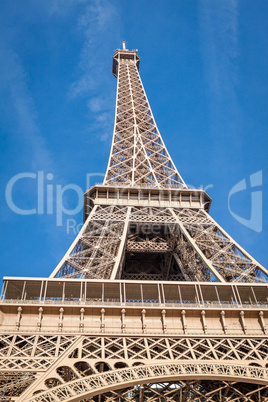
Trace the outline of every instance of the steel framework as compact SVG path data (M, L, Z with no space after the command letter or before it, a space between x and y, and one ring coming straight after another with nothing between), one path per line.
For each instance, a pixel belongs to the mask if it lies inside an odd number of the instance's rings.
M85 194L83 228L63 258L49 278L20 278L4 277L0 303L0 396L2 401L138 401L268 401L268 341L267 337L268 295L268 271L255 260L209 216L210 198L202 189L189 189L178 172L164 144L156 124L139 75L139 57L136 50L128 51L123 43L123 49L117 49L113 57L113 73L118 80L115 122L111 152L103 185L94 185Z

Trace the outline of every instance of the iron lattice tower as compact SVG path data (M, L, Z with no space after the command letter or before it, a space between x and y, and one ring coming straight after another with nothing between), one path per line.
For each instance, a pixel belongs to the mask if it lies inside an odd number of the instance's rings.
M123 49L115 51L113 58L113 74L118 78L116 112L113 139L107 170L103 184L94 186L85 193L83 228L66 254L49 278L19 278L5 277L0 302L0 395L2 401L135 401L139 402L168 401L268 401L268 350L267 333L268 299L268 272L232 239L208 214L211 198L201 189L189 189L178 172L165 146L158 130L139 75L139 57L136 51L128 51L123 44Z

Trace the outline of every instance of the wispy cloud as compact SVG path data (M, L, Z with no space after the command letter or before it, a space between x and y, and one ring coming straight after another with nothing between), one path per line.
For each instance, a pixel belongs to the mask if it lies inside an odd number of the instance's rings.
M239 82L238 67L239 46L238 25L238 0L199 0L200 44L201 54L205 81L207 88L209 119L208 120L212 151L211 156L211 162L218 165L224 162L224 158L227 152L230 158L235 154L235 159L232 164L239 163L239 159L242 155L240 143L240 138L243 127L243 123L242 114L238 100L237 94L237 90ZM225 164L224 168L226 175L231 166ZM232 147L229 146L231 140L232 142Z
M210 88L213 93L219 96L228 94L234 96L234 86L237 82L236 61L238 54L238 0L199 0L199 11L201 34L201 51Z
M28 88L28 83L29 77L24 69L21 61L15 52L1 41L0 47L1 57L0 71L1 77L1 89L6 92L13 105L13 115L18 128L19 137L22 137L25 144L27 144L27 148L30 150L32 169L50 170L54 168L51 154L42 135L38 126L38 118L34 101Z
M91 111L96 113L97 112L101 111L104 107L105 103L105 100L103 98L99 97L92 97L88 102L88 107Z
M106 37L107 33L114 24L117 18L116 10L110 2L106 0L94 0L87 6L78 21L77 27L82 33L84 37L84 44L81 52L79 65L81 73L80 77L72 85L70 92L70 96L74 97L82 95L91 95L91 90L96 90L103 82L104 71L103 54L103 50L105 47L105 42L101 43L101 39Z
M86 3L89 1L87 0L50 0L46 2L50 14L57 14L61 15L70 12L73 6L76 6L80 4Z
M91 117L90 129L94 131L98 138L105 142L110 137L111 139L114 110L114 100L113 91L108 89L111 88L111 81L110 72L107 68L107 56L111 57L111 50L109 47L111 39L110 34L112 30L114 38L119 37L119 16L115 7L109 0L95 0L87 4L79 18L77 24L77 29L84 35L84 43L81 51L79 64L80 74L77 80L72 83L69 93L70 98L74 100L77 98L85 97L89 98L87 104ZM108 64L111 65L110 59Z

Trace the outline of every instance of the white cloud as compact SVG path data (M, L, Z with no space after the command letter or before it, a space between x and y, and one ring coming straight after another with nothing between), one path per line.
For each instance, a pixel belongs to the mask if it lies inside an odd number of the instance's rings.
M207 78L211 91L220 96L223 93L234 97L234 86L237 81L236 63L236 59L238 55L238 0L199 0L199 9L201 50L203 61L207 74Z
M94 81L94 77L87 75L83 75L79 80L72 83L69 93L70 98L75 98L81 96L87 95L87 94L95 89L96 89L96 82Z
M102 142L112 136L112 128L114 117L114 95L112 91L110 70L108 70L106 61L111 52L110 46L111 40L110 32L113 32L114 37L119 37L119 18L115 6L108 0L95 0L87 3L77 22L77 29L83 34L84 40L79 62L80 75L76 81L72 83L69 92L69 97L74 100L79 97L88 97L87 106L91 113L91 122L90 127ZM96 120L92 122L92 116ZM110 133L106 132L109 128Z
M210 134L213 139L214 152L212 158L216 158L218 161L222 154L221 150L225 147L229 140L232 140L233 147L237 148L237 157L240 152L240 136L243 125L242 112L238 100L237 93L237 89L239 81L238 68L239 45L238 36L238 0L199 0L200 42L201 55L203 63L204 76L208 91L209 121L209 130Z
M46 170L51 170L53 166L51 155L46 145L45 140L42 136L38 127L38 118L34 102L27 85L28 77L18 56L16 53L5 45L1 44L1 55L2 61L0 66L1 82L1 89L7 93L12 102L14 119L17 123L19 135L23 137L25 142L31 150L32 160L32 168Z
M103 59L103 50L105 47L104 39L111 26L115 23L118 17L117 16L116 11L109 1L105 0L94 0L86 7L83 13L80 17L77 25L78 29L82 31L84 38L84 43L80 58L79 66L83 75L72 85L73 94L79 95L83 92L81 88L85 88L85 91L90 91L95 83L95 89L101 82L101 78L102 74L100 74L104 67L102 59ZM103 38L103 43L101 43L101 38ZM80 88L77 92L76 88Z
M48 3L50 14L65 14L65 13L70 11L72 7L78 4L82 4L87 2L89 0L52 0L50 5Z
M99 98L101 97L95 97L91 99L88 102L88 108L93 112L98 112L102 109L103 105L103 103L102 99Z

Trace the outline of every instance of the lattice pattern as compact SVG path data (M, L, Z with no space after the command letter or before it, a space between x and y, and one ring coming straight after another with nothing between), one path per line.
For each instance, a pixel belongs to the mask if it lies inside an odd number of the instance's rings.
M146 207L133 207L131 211L130 220L130 222L139 223L143 223L164 224L172 224L176 223L176 221L168 208Z
M107 220L115 222L124 222L126 217L127 209L126 207L122 207L114 205L112 206L98 206L98 207L94 212L93 210L92 219L94 221L107 221Z
M112 148L104 183L108 186L123 186L141 189L145 187L162 189L178 188L178 206L189 205L186 209L170 208L176 201L170 192L168 199L163 199L150 190L145 200L140 190L138 198L124 197L111 200L96 189L95 205L77 238L51 277L106 279L121 277L131 279L242 282L268 281L268 271L263 268L223 231L217 223L203 210L194 210L193 207L202 207L202 202L191 204L194 195L184 191L185 185L166 149L155 122L138 73L136 52L116 51L114 58L117 67L114 71L118 77L116 116ZM227 332L226 338L192 337L186 330L182 314L181 318L185 333L184 338L161 336L130 337L86 336L82 334L84 327L80 325L80 336L29 334L0 335L0 396L2 401L12 401L14 396L19 401L45 401L73 400L106 402L133 401L141 402L180 401L268 401L268 371L267 367L268 341L263 337L258 338L234 337ZM161 334L166 333L163 309ZM262 313L259 317L265 335L266 331ZM123 312L122 308L121 329L124 334ZM205 332L205 312L201 312ZM106 325L101 321L99 335ZM240 315L245 334L244 316ZM22 318L18 309L18 321ZM59 334L63 328L58 325ZM18 322L16 328L20 330Z
M227 282L233 281L236 282L267 282L268 278L267 274L267 270L265 270L245 252L242 249L236 242L232 240L206 212L202 210L198 210L186 209L182 210L174 209L175 213L192 238L199 249L212 264L213 266ZM194 280L200 280L201 278L195 277Z
M124 227L124 221L126 218L127 208L122 208L114 205L105 207L98 206L91 216L78 237L74 247L71 251L69 255L66 256L53 276L60 277L89 278L94 279L102 278L109 279L111 274L119 248Z
M188 363L181 364L175 363L167 363L163 364L158 364L128 368L105 372L86 377L76 380L72 380L49 391L40 393L29 399L29 401L43 401L41 402L63 400L69 399L69 401L76 400L78 396L90 397L90 395L103 394L111 388L122 388L122 385L136 385L146 383L151 383L153 379L159 378L161 382L169 381L173 377L176 381L180 376L182 380L195 376L201 380L206 377L212 379L215 375L215 380L219 375L226 381L233 379L240 378L249 383L240 389L260 391L254 384L261 384L263 390L267 391L267 378L268 370L258 367L248 367L237 365L226 364ZM213 392L210 384L203 388L203 394L208 393L207 388L215 394L218 389L214 387ZM193 396L202 395L199 387L191 389ZM188 395L186 389L184 394Z
M122 272L122 278L130 279L208 281L218 280L212 268L218 273L222 281L267 282L266 270L262 267L246 253L229 237L205 211L190 209L177 209L150 207L130 207L129 224L127 214L128 208L115 205L110 206L96 206L70 254L66 256L57 272L56 276L63 277L90 278L110 278L117 256L120 260L124 260L123 256L118 254L120 244L125 241L123 237L124 225L128 225L128 236L125 250L126 254L125 267ZM182 226L188 234L188 239L182 230Z
M124 49L115 51L113 71L118 79L116 115L112 147L104 184L117 186L134 187L141 190L136 201L126 199L127 206L121 206L119 197L114 199L113 205L106 205L108 194L96 191L95 207L70 250L52 274L51 277L67 277L97 279L166 280L205 281L268 282L268 271L262 267L223 231L204 210L196 210L191 207L192 193L187 195L184 191L185 185L166 149L153 117L138 71L138 52ZM144 187L163 189L178 188L177 198L182 204L189 196L189 208L182 209L167 207L173 198L169 196L167 200L160 202L159 194L150 193L142 206L143 196L142 191ZM155 207L155 201L161 203ZM160 229L157 233L157 224Z
M166 364L173 362L180 362L185 365L185 361L191 364L205 361L213 366L214 362L241 364L247 367L254 366L265 367L268 359L268 340L264 338L194 338L190 337L184 338L152 337L95 337L83 336L79 338L70 336L18 335L12 336L2 335L1 339L2 371L2 387L6 385L5 378L8 369L15 369L18 374L16 390L16 396L25 390L26 384L22 379L27 380L27 386L32 382L37 371L43 373L44 379L40 389L53 389L57 386L86 377L96 375L100 372L109 372L117 369L134 367L139 365ZM20 348L26 354L20 358L16 356ZM44 373L51 366L49 377ZM3 388L2 392L7 392L7 388ZM32 344L32 353L29 352ZM51 347L53 342L56 347ZM25 377L20 377L22 372Z
M180 381L154 384L154 383L125 388L121 390L108 392L101 395L101 402L158 402L162 401L173 402L206 402L225 401L232 402L237 401L258 402L267 401L268 397L268 388L265 386L238 382L218 381ZM100 395L94 397L82 400L81 402L99 402Z
M54 363L56 359L64 353L77 338L76 336L53 335L6 335L4 334L0 336L0 394L1 400L12 400L10 398L14 396L19 396L38 378L37 373L45 372Z
M36 378L35 373L24 372L16 373L15 371L11 372L10 371L6 372L0 372L0 401L10 401L12 396L18 396L33 383Z
M223 338L150 338L121 337L111 338L106 337L90 338L88 337L83 340L80 356L84 359L116 359L123 361L155 360L171 359L180 360L219 360L227 361L231 360L248 361L268 361L268 339Z
M168 187L186 187L168 153L158 130L155 122L139 76L138 70L133 60L129 59L120 59L118 70L118 83L117 98L116 117L112 149L104 184L128 185L145 186L143 185L155 186L163 188Z
M27 358L31 357L38 358L42 358L44 362L48 359L53 359L61 355L72 343L76 338L75 336L57 335L16 335L18 334L8 335L2 334L0 337L0 357L7 357L10 359L17 358L22 361L23 358ZM2 359L1 363L4 361Z
M122 278L136 280L190 280L211 281L213 278L211 271L207 268L199 254L185 238L181 232L179 226L175 224L176 220L169 208L145 207L132 207L130 217L130 224L129 233L126 246L126 260L125 267L122 274Z

